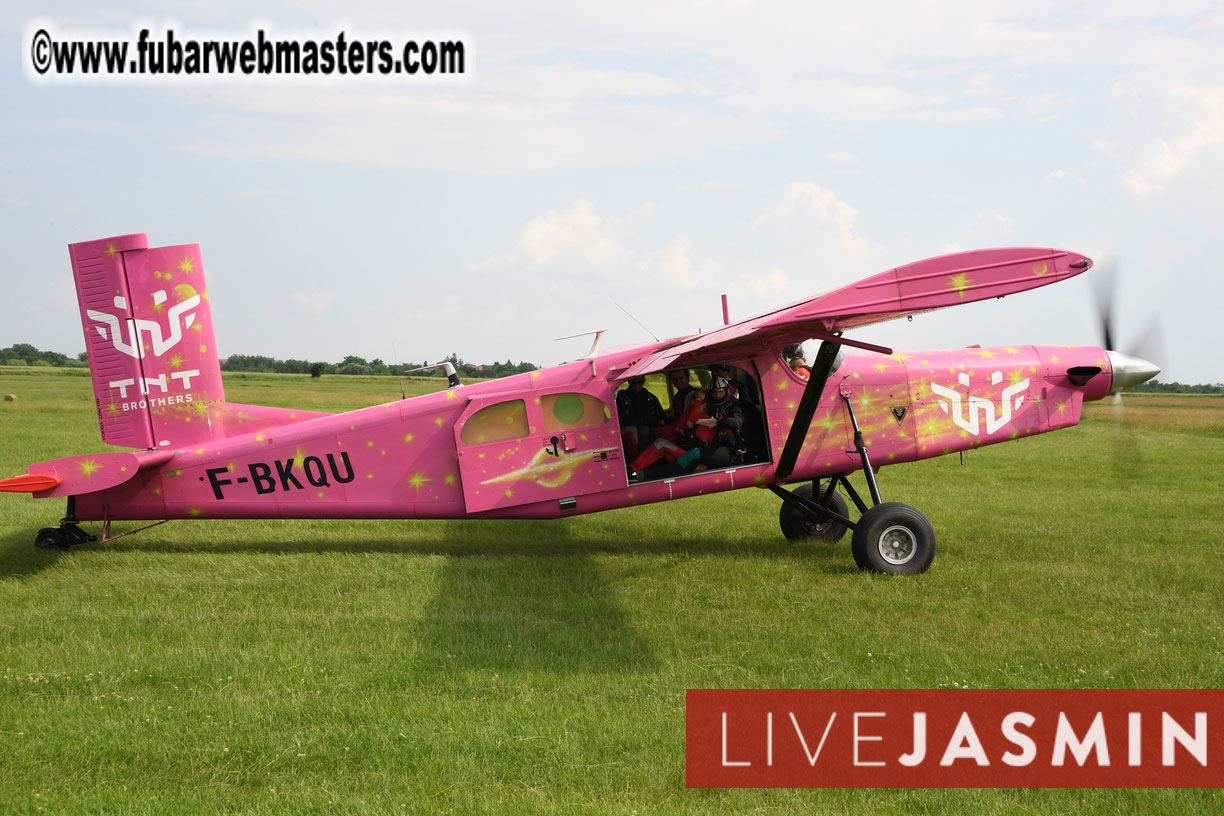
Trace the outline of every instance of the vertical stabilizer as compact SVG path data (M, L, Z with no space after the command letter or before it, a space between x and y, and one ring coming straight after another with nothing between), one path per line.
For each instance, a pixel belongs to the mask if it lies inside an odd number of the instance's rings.
M89 358L102 439L111 444L145 449L184 445L220 436L224 397L201 258L198 244L149 249L145 234L135 234L69 245Z

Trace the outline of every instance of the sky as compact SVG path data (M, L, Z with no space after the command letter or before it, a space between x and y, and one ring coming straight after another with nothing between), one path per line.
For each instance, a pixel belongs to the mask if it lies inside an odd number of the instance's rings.
M9 0L0 11L0 236L8 249L0 273L0 347L22 342L74 355L84 349L66 245L80 241L145 231L152 245L201 244L220 353L336 361L349 354L395 362L434 362L454 352L470 362L529 361L544 365L585 356L590 341L555 337L606 328L605 345L633 344L663 338L720 326L722 293L737 320L915 260L963 249L999 246L1055 247L1090 254L1099 267L1077 279L1017 296L860 329L855 338L903 350L1023 344L1102 344L1093 291L1105 268L1116 270L1116 346L1163 365L1165 381L1223 382L1217 314L1224 290L1213 256L1224 197L1224 6L1207 2L996 2L884 3L738 2L498 3L310 2L52 3ZM173 25L178 35L244 37L260 25L277 34L463 40L467 70L463 76L42 85L31 80L24 37L46 22L56 31L130 36L141 27Z

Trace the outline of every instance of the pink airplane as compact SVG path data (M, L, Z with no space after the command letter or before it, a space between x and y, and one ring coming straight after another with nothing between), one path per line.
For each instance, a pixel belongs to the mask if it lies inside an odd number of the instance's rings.
M902 266L828 293L701 334L605 351L567 364L461 387L452 369L447 390L339 414L229 403L225 399L199 245L150 248L143 233L70 245L103 442L136 450L72 456L29 466L28 474L0 481L0 490L67 499L67 514L58 526L39 530L35 545L54 549L96 539L77 526L80 521L99 521L106 542L112 521L194 518L556 518L750 487L766 487L781 497L780 524L786 538L837 541L850 528L854 561L864 570L897 574L922 573L934 559L936 538L928 519L911 506L881 500L874 468L932 457L1076 425L1084 403L1144 382L1160 371L1152 363L1097 347L1016 346L899 353L843 336L845 331L934 309L1009 295L1071 278L1093 266L1086 256L1048 248L1008 248L960 252ZM618 414L618 395L641 387L639 377L654 378L654 389L670 396L680 417L663 426L655 414L640 428ZM792 368L795 343L820 342L809 368ZM672 388L688 376L707 390L685 405ZM846 478L860 468L867 482L870 506ZM860 515L853 521L838 487L854 502Z

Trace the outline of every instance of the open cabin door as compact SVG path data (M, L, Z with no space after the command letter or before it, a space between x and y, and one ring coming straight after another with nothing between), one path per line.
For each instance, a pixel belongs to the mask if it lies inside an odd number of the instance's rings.
M603 382L541 390L521 390L473 399L453 426L466 511L477 512L545 501L559 501L626 486L627 476L611 387Z

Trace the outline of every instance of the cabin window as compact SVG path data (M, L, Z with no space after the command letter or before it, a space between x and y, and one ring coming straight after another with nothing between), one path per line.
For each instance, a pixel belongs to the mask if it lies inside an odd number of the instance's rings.
M544 432L564 431L576 428L596 426L608 422L611 416L606 404L597 398L585 394L566 392L546 395L541 398L543 419L542 427Z
M525 403L521 398L494 404L481 409L468 418L461 431L461 439L464 444L478 444L495 442L527 436L529 432Z

